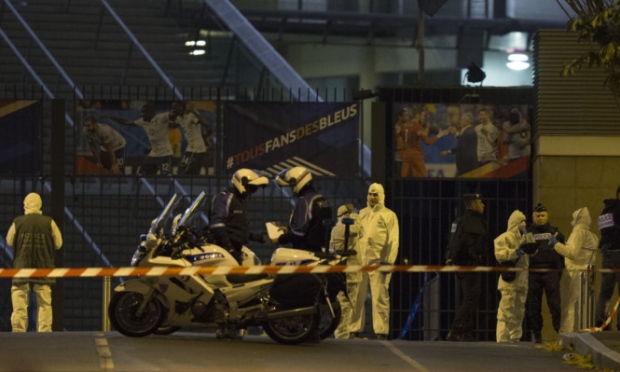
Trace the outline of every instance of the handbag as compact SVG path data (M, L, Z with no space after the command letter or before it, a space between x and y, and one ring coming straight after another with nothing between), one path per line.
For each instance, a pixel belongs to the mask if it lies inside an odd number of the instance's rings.
M515 280L516 276L516 272L514 271L502 271L500 274L502 279L506 282L511 282ZM516 265L516 261L503 261L505 262L500 262L499 265L501 267L505 267L509 268L517 266Z

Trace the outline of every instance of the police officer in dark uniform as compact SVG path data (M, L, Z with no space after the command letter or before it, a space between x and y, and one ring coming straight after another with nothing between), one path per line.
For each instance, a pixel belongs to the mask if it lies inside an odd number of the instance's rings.
M319 252L328 245L328 234L329 230L326 225L332 218L333 213L330 205L326 198L315 190L312 181L312 175L309 169L302 167L292 167L294 168L282 170L276 178L276 183L281 187L290 187L295 197L295 206L291 214L289 222L289 228L280 236L271 240L275 244L290 244L295 248L302 249L315 252Z
M559 332L561 317L560 282L561 271L537 272L533 271L528 274L527 317L536 343L542 343L541 331L543 326L542 309L542 297L544 292L547 298L547 303L551 314L554 331ZM528 233L532 233L538 246L538 252L529 258L529 268L534 269L543 269L560 270L564 268L564 257L549 246L549 238L552 234L560 243L565 243L565 237L557 228L548 222L548 211L544 205L538 203L532 214L533 223L527 229Z
M454 221L451 228L451 233L448 248L446 265L478 266L483 263L483 256L488 243L488 228L487 223L483 216L485 206L480 194L465 194L464 199L465 213ZM457 272L457 276L460 286L461 302L458 308L449 333L445 339L449 341L476 341L474 330L476 315L476 310L478 306L481 292L482 277L480 273L474 272Z
M246 212L246 199L256 191L260 187L265 187L269 181L267 177L259 175L257 172L247 169L240 169L233 174L229 189L214 196L211 207L209 219L210 221L210 231L214 238L216 244L228 250L235 259L242 265L243 259L242 247L250 240L264 242L263 236L259 234L252 234L249 230L249 223Z
M605 207L598 219L599 228L601 232L601 237L599 247L602 253L602 268L607 269L620 269L620 187L617 187L616 199L608 199L604 200ZM620 273L601 273L601 286L596 308L596 325L600 326L606 322L609 302L613 294L616 282L620 290ZM620 314L619 312L617 326L620 330ZM606 327L607 330L611 329Z

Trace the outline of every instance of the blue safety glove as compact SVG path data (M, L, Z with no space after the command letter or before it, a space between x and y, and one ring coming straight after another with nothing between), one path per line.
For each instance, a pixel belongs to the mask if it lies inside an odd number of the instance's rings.
M516 254L517 253L519 257L524 255L525 254L526 254L523 250L519 248L519 249L516 250Z
M555 235L550 235L549 240L548 238L548 243L551 248L553 248L558 242L558 241Z

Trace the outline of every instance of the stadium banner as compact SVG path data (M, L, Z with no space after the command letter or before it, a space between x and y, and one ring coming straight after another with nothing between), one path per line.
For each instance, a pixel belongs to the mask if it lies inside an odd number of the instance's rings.
M126 175L139 174L152 176L163 175L202 175L213 174L214 133L215 129L215 103L211 101L161 101L121 100L77 100L75 112L75 130L76 140L75 173L80 174L115 174Z
M355 177L358 173L360 112L360 105L355 103L270 103L237 102L225 104L224 111L223 169L230 173L240 168L253 168L275 175L284 169L299 166L307 167L314 175L323 176Z
M403 178L427 177L432 178L505 178L526 177L530 166L531 138L531 109L527 104L505 105L418 103L401 103L393 103L394 174Z
M0 174L34 174L40 172L41 157L40 130L42 122L42 105L40 101L36 100L20 100L16 101L0 100L0 132L7 134L0 137Z

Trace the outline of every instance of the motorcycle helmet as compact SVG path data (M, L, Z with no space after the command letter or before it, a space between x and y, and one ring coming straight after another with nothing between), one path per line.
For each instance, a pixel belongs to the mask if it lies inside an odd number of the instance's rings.
M290 169L285 169L280 172L276 177L276 181L279 186L284 187L289 186L296 195L312 180L312 174L307 168L303 167L294 167Z
M243 168L236 171L233 175L231 180L232 184L237 190L241 195L250 194L254 193L259 187L265 187L269 182L268 178L259 174L258 172L248 169Z

